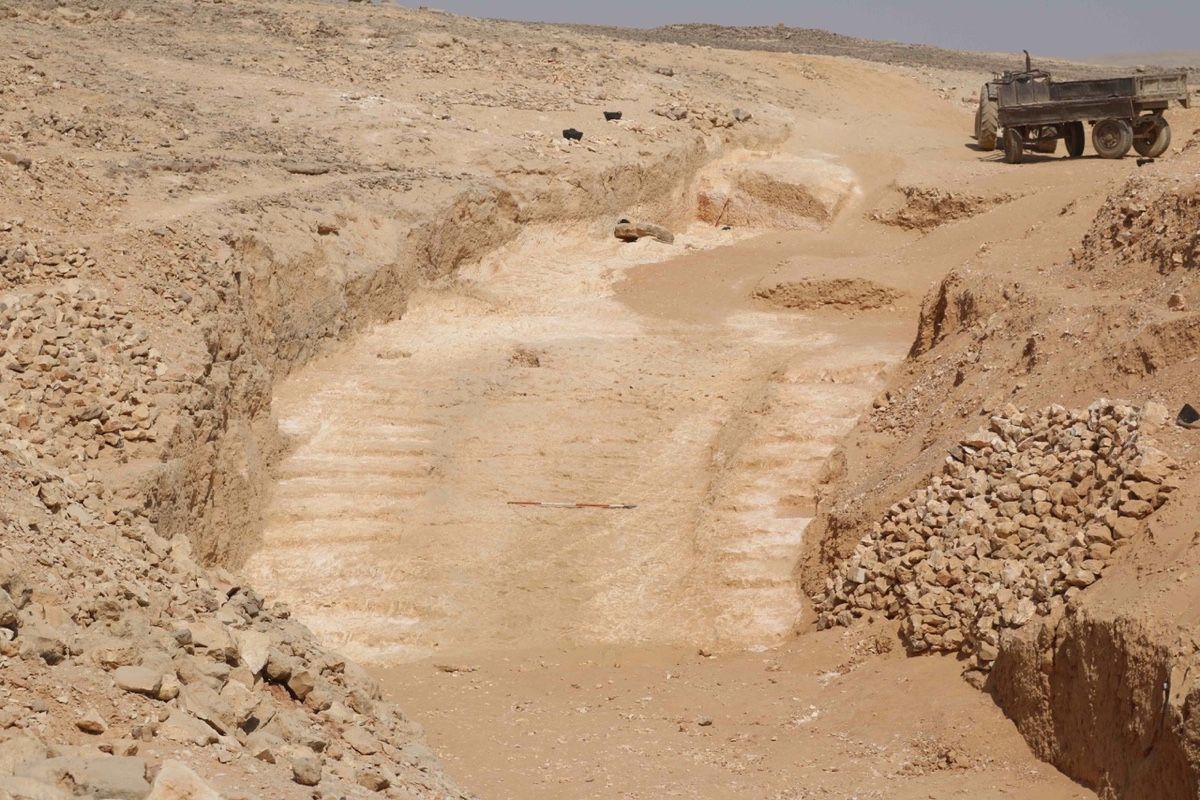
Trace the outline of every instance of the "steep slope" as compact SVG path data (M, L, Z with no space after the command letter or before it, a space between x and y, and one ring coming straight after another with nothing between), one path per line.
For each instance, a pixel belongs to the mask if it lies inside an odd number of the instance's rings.
M1154 444L1178 464L1177 490L1158 512L1121 505L1136 499L1129 483L1115 499L1121 514L1095 517L1121 540L1101 579L1084 589L1081 584L1049 612L1001 633L987 687L1040 755L1108 797L1193 797L1198 785L1194 722L1196 643L1191 587L1195 562L1194 493L1187 489L1195 475L1197 447L1193 432L1173 424L1176 410L1197 396L1194 313L1198 154L1195 140L1172 158L1132 171L1093 212L1082 204L1063 207L1062 219L1081 214L1091 221L1081 243L1059 254L1025 254L1007 242L982 249L978 260L949 275L926 299L919 330L908 361L874 411L848 439L842 454L844 472L825 489L817 537L800 574L811 593L820 594L829 563L839 564L888 505L911 488L925 486L947 452L1003 407L1085 406L1099 397L1122 398L1143 407L1137 441ZM898 444L883 461L868 461L863 454L887 448L886 441Z

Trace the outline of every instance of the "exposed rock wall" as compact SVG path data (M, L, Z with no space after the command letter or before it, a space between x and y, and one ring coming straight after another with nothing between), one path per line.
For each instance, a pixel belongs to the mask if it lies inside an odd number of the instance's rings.
M1195 673L1200 667L1187 633L1150 624L1143 618L1075 604L1019 630L1006 632L992 675L992 691L1038 755L1088 785L1098 787L1103 798L1192 798L1200 791L1200 743L1195 716L1200 708L1200 692Z
M308 230L277 229L231 237L214 280L222 284L224 303L214 311L206 338L208 353L194 403L171 435L165 465L152 486L155 525L167 536L188 530L203 561L236 567L256 545L263 497L273 461L282 446L270 415L271 384L320 352L321 348L370 324L399 318L414 287L450 278L457 267L514 238L526 223L586 224L592 220L606 221L631 208L643 209L660 219L677 222L689 217L692 180L701 168L724 153L727 145L695 133L651 163L634 163L577 176L568 188L557 187L519 201L516 190L474 188L446 199L427 219L394 221L374 216L369 203L347 211L375 228L392 229L382 236L397 243L389 261L359 266Z

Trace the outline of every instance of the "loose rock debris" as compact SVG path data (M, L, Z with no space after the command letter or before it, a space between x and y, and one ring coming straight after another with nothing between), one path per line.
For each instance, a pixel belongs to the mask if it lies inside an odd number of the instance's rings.
M753 296L757 299L781 308L808 310L831 307L836 309L867 310L882 308L895 302L904 295L899 290L865 279L809 279L796 282L787 282L757 290Z
M817 599L821 629L875 615L902 620L901 634L910 652L961 652L979 670L988 671L998 654L1000 630L1024 625L1036 615L1051 613L1099 578L1113 555L1138 529L1140 521L1164 503L1176 486L1171 477L1176 465L1166 454L1142 440L1139 428L1144 411L1101 399L1082 412L1056 405L1030 413L1008 405L988 426L963 439L946 460L942 474L891 507L826 584L826 593Z
M263 771L274 765L293 782L346 796L354 785L419 791L444 781L433 755L416 741L417 728L382 700L378 684L360 667L321 649L311 633L282 606L271 607L227 572L200 568L187 538L164 539L145 524L126 527L117 547L110 543L110 530L91 515L86 491L42 468L14 448L0 445L0 463L24 487L21 495L0 494L0 520L10 533L0 560L0 797L215 798L216 792L182 765L167 761L154 776L154 757L137 755L140 745L176 742L208 750L223 764L255 758ZM56 709L45 698L54 697L79 733L107 750L49 743ZM35 576L22 566L36 560L42 567Z

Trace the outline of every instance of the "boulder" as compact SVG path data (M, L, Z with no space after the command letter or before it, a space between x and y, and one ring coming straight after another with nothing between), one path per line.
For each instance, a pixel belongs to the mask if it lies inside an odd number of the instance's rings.
M66 659L68 651L66 643L58 632L46 625L27 625L23 629L19 638L21 658L28 660L40 660L47 664L52 666L60 663Z
M175 708L159 730L160 735L172 741L199 746L204 746L217 742L217 734L212 727L180 708Z
M197 649L205 652L210 658L235 664L238 657L238 649L233 637L226 626L213 622L192 622L187 624L187 628L191 636L192 645Z
M269 763L276 763L277 756L284 746L284 742L279 737L269 733L258 731L247 736L244 746L245 752L253 758Z
M614 230L614 237L626 242L633 242L646 237L653 238L662 243L669 244L674 243L674 235L666 228L656 224L644 222L633 222L621 221Z
M279 737L287 743L308 748L316 752L323 752L329 745L329 740L321 729L313 724L307 714L294 709L280 709L262 729L267 732Z
M70 800L71 794L64 790L32 778L16 776L0 776L0 800Z
M144 800L221 800L221 795L213 789L188 767L180 762L171 760L164 763L159 771L149 795Z
M162 687L163 678L161 674L142 666L122 666L114 671L113 677L118 687L125 691L152 697L157 697Z
M0 589L0 627L17 628L19 623L19 609L16 603L6 590Z
M378 792L385 791L391 785L389 779L373 768L359 771L356 776L356 782L361 786L371 791Z
M107 724L102 716L94 709L88 709L76 720L75 725L81 731L88 734L97 735L104 733L107 729Z
M12 775L17 770L27 764L46 759L49 755L49 750L43 743L25 734L18 734L9 738L0 739L0 776Z
M207 723L220 734L229 734L236 726L234 711L229 702L205 684L188 684L181 688L178 700L180 707L195 717Z
M240 663L248 669L254 675L258 675L265 667L270 646L270 640L266 633L255 631L239 631L236 636Z
M294 660L285 655L279 649L271 648L268 652L264 669L267 679L277 683L287 683L296 667Z
M361 727L354 726L346 729L343 733L342 737L343 741L360 754L367 756L375 754L379 751L379 742L370 734Z
M63 756L24 766L18 771L18 775L70 789L75 793L114 800L142 800L152 789L146 779L146 763L142 758L109 756L94 758Z
M307 670L302 669L292 673L287 683L289 689L299 700L304 700L315 687L315 676Z
M245 721L251 717L261 699L256 693L240 682L230 681L221 691L220 698L224 703L224 707L228 709L234 724L240 727Z
M320 782L322 775L322 764L320 758L312 753L297 753L291 757L291 764L293 775L293 780L300 785L309 786L315 786Z

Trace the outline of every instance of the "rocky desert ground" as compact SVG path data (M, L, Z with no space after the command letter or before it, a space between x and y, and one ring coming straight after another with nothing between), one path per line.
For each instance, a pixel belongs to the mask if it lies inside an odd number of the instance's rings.
M1013 166L970 139L978 86L1015 58L857 40L817 31L684 26L648 31L506 23L376 3L257 0L0 1L0 372L0 798L345 798L1193 798L1200 795L1199 447L1184 404L1199 404L1200 112L1172 109L1175 146L1153 163L1038 153ZM1061 75L1117 69L1047 61Z

